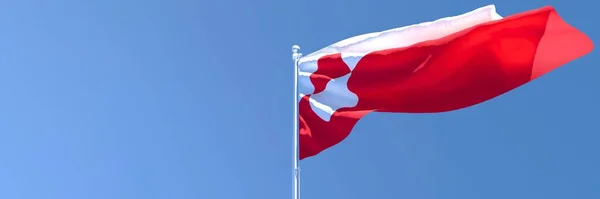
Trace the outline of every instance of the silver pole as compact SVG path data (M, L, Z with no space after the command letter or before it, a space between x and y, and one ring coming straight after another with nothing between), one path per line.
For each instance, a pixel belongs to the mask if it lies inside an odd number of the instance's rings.
M298 73L299 71L298 66L298 62L302 54L299 52L300 48L298 45L293 45L292 48L293 55L292 56L294 63L294 122L294 159L293 163L294 185L294 199L300 199L300 170L298 162L299 162L299 133L298 120L299 122L298 106L299 102L298 97L299 96L298 91Z

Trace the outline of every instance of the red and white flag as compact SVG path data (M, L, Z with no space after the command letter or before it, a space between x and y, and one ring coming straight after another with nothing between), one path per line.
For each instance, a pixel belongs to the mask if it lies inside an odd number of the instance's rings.
M298 80L299 94L299 159L316 155L324 150L337 144L347 137L358 120L365 115L372 112L416 113L432 113L456 110L481 103L516 88L590 52L593 48L593 43L586 35L563 21L553 7L546 7L521 13L503 18L495 12L495 6L491 5L457 16L444 18L434 21L358 36L341 41L298 59L299 75Z

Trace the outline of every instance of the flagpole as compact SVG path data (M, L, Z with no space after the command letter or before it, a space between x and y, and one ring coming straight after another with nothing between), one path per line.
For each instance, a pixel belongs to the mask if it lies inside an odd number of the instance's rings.
M293 159L294 159L293 163L294 185L294 199L300 199L300 178L299 157L299 133L298 120L299 122L298 106L299 102L298 97L299 96L298 91L298 73L299 71L298 66L298 62L302 54L299 52L300 48L298 45L293 45L292 48L293 55L292 56L294 63L294 129L293 133L294 139L294 155Z

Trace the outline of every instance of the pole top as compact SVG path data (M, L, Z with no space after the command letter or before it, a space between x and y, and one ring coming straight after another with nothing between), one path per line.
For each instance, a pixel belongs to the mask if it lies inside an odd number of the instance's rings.
M293 60L296 61L302 56L302 53L299 52L300 48L301 47L297 45L293 45L292 48L293 55L292 56Z

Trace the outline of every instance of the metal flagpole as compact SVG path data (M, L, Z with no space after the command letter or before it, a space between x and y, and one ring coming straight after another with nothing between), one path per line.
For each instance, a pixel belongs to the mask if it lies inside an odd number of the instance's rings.
M300 48L298 45L293 45L292 48L293 55L292 56L294 63L294 134L293 132L294 140L294 159L293 163L294 185L294 199L300 199L300 170L298 162L299 162L299 130L298 123L299 119L298 108L299 101L298 100L299 95L298 90L298 73L299 71L298 66L298 62L302 54L299 52Z

